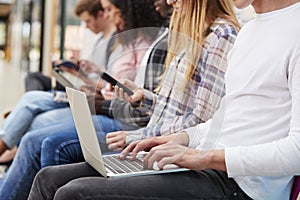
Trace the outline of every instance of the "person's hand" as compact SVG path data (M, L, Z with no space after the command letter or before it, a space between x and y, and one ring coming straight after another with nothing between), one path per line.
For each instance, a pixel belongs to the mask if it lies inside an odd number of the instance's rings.
M106 83L105 87L101 90L101 92L103 96L106 100L111 100L115 98L116 98L115 95L113 87L110 83Z
M126 79L122 79L121 81L120 79L120 83L124 85L134 92L134 94L130 96L126 93L125 93L123 89L117 86L114 87L114 89L116 96L117 97L121 99L131 103L133 104L139 101L143 100L144 96L144 93L142 89L137 87L132 81Z
M106 138L106 142L108 145L108 149L115 151L119 151L124 149L125 148L127 144L126 143L126 139L127 133L124 131L119 131L115 132L112 132L107 134Z
M62 65L61 67L60 65L60 70L63 70L61 71L67 72L75 76L78 76L78 70L77 70L74 68L69 68Z
M185 168L198 171L208 169L214 169L219 170L226 171L225 154L225 150L218 150L202 151L184 146L177 143L171 142L166 143L152 148L149 152L144 158L144 169L153 169L154 164L155 162L157 166L160 170L169 164L174 164L181 168Z
M72 59L74 60L70 60L69 62L73 62L74 64L79 66L79 69L77 68L64 66L62 63L59 68L59 69L63 71L71 74L83 80L86 79L87 79L87 74L80 65L80 61L76 60Z
M53 65L57 67L62 71L67 72L76 76L78 72L78 67L76 67L74 66L78 66L78 60L74 58L69 59L68 61L64 60L57 60L53 62Z
M172 141L175 136L175 134L172 135L164 136L153 137L141 140L135 141L130 144L122 151L120 155L120 159L124 159L131 153L130 159L134 160L139 152L144 150L145 151L149 151L152 147L156 146Z
M88 74L93 73L99 73L100 71L100 67L93 63L93 62L86 60L79 60L78 63L79 67L80 65L81 70Z
M199 150L189 148L172 142L169 142L152 148L148 154L144 157L144 168L149 169L153 169L154 163L157 163L157 167L161 170L167 165L170 164L174 164L182 168L186 168L194 170L200 170L207 169L206 161L205 157L202 157Z

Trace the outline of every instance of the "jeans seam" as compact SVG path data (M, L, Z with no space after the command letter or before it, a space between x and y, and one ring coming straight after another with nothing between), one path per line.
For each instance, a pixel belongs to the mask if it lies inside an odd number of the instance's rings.
M56 152L55 157L55 159L56 163L60 164L60 160L62 149L69 145L76 143L80 140L77 139L71 139L73 140L69 140L65 142L64 142L60 145L58 147L55 152Z

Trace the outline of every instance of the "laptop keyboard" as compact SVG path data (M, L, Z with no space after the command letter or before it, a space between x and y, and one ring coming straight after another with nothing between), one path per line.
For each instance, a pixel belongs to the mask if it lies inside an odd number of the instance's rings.
M133 160L133 161L128 159L122 160L120 159L118 155L110 155L108 156L103 156L103 160L106 167L113 172L117 174L123 173L127 173L143 171L143 161L138 159Z

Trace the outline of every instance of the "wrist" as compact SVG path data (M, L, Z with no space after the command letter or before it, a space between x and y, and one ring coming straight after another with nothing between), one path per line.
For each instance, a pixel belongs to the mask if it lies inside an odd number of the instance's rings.
M204 160L205 164L206 167L207 165L207 168L219 170L223 171L227 171L226 167L225 158L225 154L224 150L212 150L211 152L210 150Z
M172 134L167 137L169 137L169 141L171 141L177 144L184 146L188 146L189 142L189 138L186 132L181 132L173 134Z

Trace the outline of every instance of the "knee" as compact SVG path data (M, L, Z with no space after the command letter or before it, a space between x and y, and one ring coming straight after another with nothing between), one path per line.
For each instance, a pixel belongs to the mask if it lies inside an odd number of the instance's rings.
M54 200L67 200L71 199L74 200L78 200L83 199L83 197L82 195L84 190L85 190L81 183L77 180L72 180L74 181L71 181L65 185L59 188L56 192L54 198Z
M54 170L52 170L54 169L50 167L46 167L44 168L39 171L38 172L35 177L34 182L38 186L43 185L43 186L47 185L47 184L51 177L53 177Z
M49 92L39 91L29 91L25 93L22 97L20 101L20 103L24 105L29 105L37 103L35 102L40 102L46 100L44 99L49 99L53 100L52 94L48 93Z
M42 100L46 100L53 101L53 94L51 92L43 91L29 91L24 94L27 95L31 98L37 101Z
M42 151L50 152L49 151L49 150L53 152L59 151L59 150L65 146L66 146L66 142L68 145L69 141L68 138L64 135L66 134L58 134L60 135L53 134L55 135L51 135L45 138L42 143L41 146Z
M41 94L45 92L39 91L29 91L27 92L23 95L23 99L26 100L35 100L41 98Z
M57 143L52 137L48 137L44 139L41 145L41 166L42 168L46 166L55 165L59 164L56 162L57 154L56 156L57 148Z
M43 153L43 150L47 151L51 150L52 151L57 148L56 143L58 143L54 141L56 140L54 139L50 136L48 137L46 137L43 141L41 146L41 150Z
M40 144L36 138L34 137L36 136L29 133L27 134L25 134L22 138L19 147L19 151L25 154L26 156L27 157L35 155L35 151L36 153L40 148Z
M22 137L21 144L19 145L24 144L22 145L29 143L31 143L36 139L34 134L31 134L30 132L26 134Z
M51 199L48 197L52 196L53 198L53 194L54 192L51 193L51 188L53 187L52 183L54 182L49 182L49 181L53 176L53 170L51 167L48 167L41 169L36 175L33 182L29 196L29 199Z

